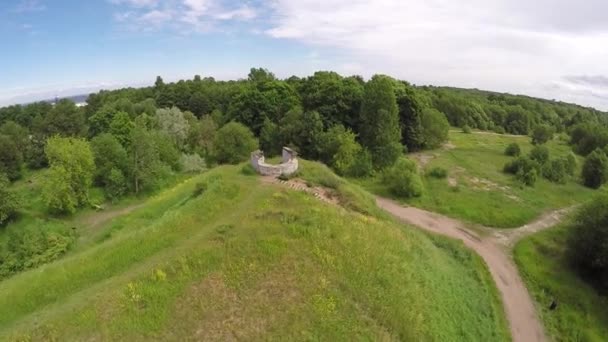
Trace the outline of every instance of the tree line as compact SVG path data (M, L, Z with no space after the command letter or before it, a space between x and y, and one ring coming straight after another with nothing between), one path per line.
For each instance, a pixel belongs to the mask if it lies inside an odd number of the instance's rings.
M404 151L414 151L439 147L446 139L450 125L527 135L538 127L548 127L553 132L571 132L574 146L581 142L579 131L588 135L599 135L601 143L586 142L584 146L603 143L603 135L590 129L605 121L604 113L579 106L518 96L452 88L418 87L385 75L376 75L367 81L358 76L344 77L334 72L320 71L306 78L292 77L281 80L267 70L252 68L246 80L218 81L209 77L166 83L159 76L151 87L102 91L89 95L85 107L78 107L68 99L52 104L43 102L0 108L0 171L9 182L19 179L25 168L36 169L49 167L49 176L43 193L50 211L69 213L88 202L86 191L91 184L103 187L109 199L156 188L169 173L181 171L195 171L214 163L235 163L246 159L252 150L259 147L269 155L279 154L282 146L291 146L305 158L323 161L341 175L358 177L393 168ZM402 184L419 183L405 178ZM386 179L394 179L387 170ZM419 193L414 188L406 193Z

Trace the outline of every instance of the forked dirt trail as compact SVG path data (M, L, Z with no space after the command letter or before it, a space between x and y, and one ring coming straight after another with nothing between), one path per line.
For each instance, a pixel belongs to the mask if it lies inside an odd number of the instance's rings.
M509 322L513 342L547 341L543 327L536 313L533 301L528 292L516 268L507 251L495 236L481 237L467 229L460 221L420 209L411 207L404 207L397 203L388 199L377 197L377 205L402 221L412 224L428 231L463 241L466 246L472 249L481 256L486 263L491 274L501 295L507 318ZM526 233L534 232L550 226L555 223L555 217L551 216L529 225L522 227L520 235L509 234L503 241L515 241L512 236L521 237Z

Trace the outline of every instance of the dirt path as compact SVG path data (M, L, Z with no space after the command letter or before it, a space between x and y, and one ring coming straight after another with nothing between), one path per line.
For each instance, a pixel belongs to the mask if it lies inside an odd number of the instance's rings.
M146 203L138 203L140 204L135 204L118 209L109 209L88 214L84 217L78 222L88 229L93 230L99 227L110 220L117 217L125 215L131 212L144 206Z
M466 228L460 221L420 209L411 207L404 207L393 201L381 197L377 197L378 206L405 222L415 225L428 231L463 241L466 246L472 249L481 256L486 263L491 274L501 295L507 318L509 322L513 341L518 342L547 341L543 327L536 313L533 301L528 292L520 276L516 267L505 248L502 248L494 236L480 237ZM549 226L562 216L557 217L551 216L521 228L518 238L526 234L540 230ZM506 241L514 241L515 237L509 237Z

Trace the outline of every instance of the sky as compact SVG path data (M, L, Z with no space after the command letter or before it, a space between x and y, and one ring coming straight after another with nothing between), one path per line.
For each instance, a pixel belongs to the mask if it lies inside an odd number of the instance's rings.
M382 73L420 85L452 86L500 91L567 101L608 111L608 0L467 0L250 0L1 0L0 8L0 105L85 93L100 89L151 85L158 74L168 81L192 77L197 74L223 80L244 78L251 67L265 67L280 77L307 76L318 70L333 70L345 75L361 75L367 78L376 73Z

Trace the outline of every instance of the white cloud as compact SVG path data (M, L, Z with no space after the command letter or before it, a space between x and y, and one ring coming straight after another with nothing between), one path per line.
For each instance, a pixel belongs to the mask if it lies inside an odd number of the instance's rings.
M608 75L608 23L605 19L608 3L602 0L589 0L585 4L562 0L472 0L465 2L446 0L325 0L321 2L314 0L274 0L271 6L274 20L266 33L275 38L296 40L314 46L337 48L351 56L350 65L356 65L365 71L365 77L378 71L420 83L484 88L568 100L575 98L580 102L608 109L608 98L596 95L602 93L594 86L586 93L579 88L567 85L571 83L564 75ZM557 83L560 87L548 87Z
M222 0L109 0L115 5L120 7L124 10L114 15L115 20L135 30L141 30L160 29L166 27L179 33L206 32L215 28L223 22L251 20L257 16L257 12L247 4L241 5L234 5Z
M46 9L46 6L39 1L37 0L21 0L14 9L13 11L18 13L42 11Z

